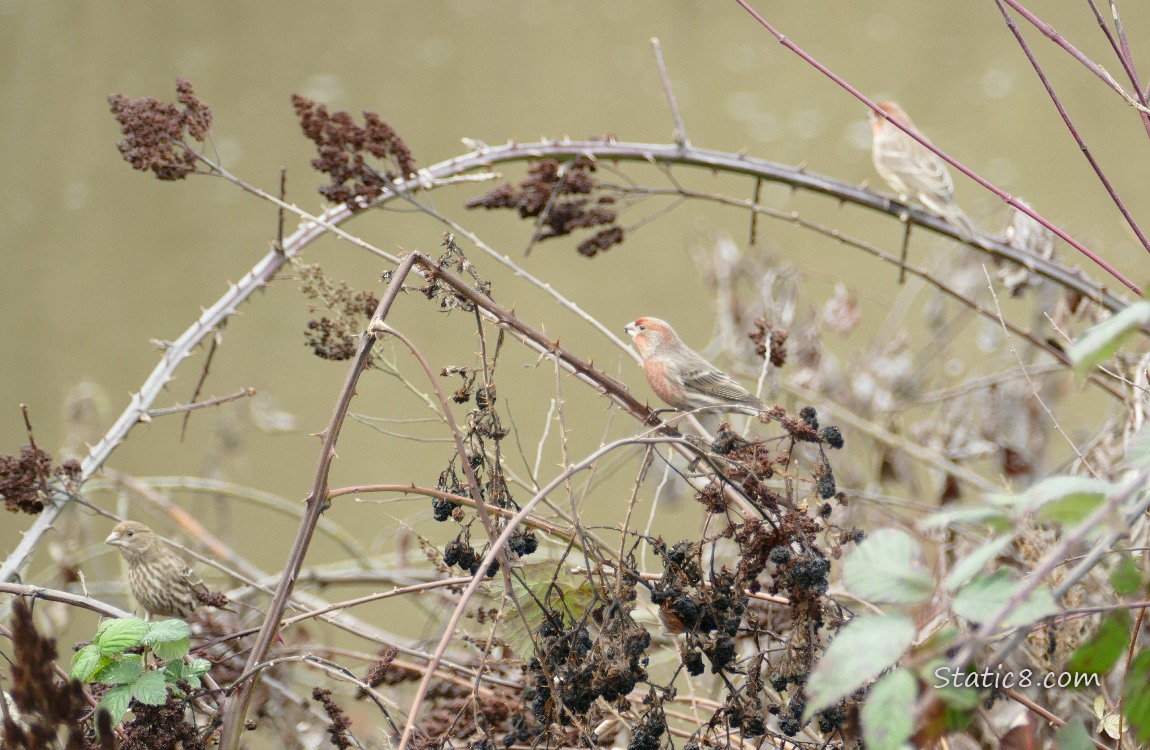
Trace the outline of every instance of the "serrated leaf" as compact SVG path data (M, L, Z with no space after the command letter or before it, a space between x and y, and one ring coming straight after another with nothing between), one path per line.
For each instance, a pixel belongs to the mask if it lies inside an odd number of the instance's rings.
M1122 596L1133 596L1141 590L1143 585L1143 576L1132 556L1127 551L1122 553L1119 563L1111 573L1110 581L1116 593Z
M185 671L185 675L198 675L205 674L210 671L213 665L208 659L198 658L192 660L190 664L186 665Z
M1138 328L1150 322L1150 302L1139 300L1101 323L1089 329L1069 346L1067 354L1074 367L1075 373L1080 380L1085 378L1086 374L1098 364L1108 359L1117 351L1124 339Z
M1131 626L1131 619L1128 610L1116 610L1104 618L1096 632L1073 652L1067 663L1067 670L1078 673L1099 674L1106 674L1124 653L1129 643Z
M1144 426L1129 441L1127 447L1126 460L1129 467L1135 470L1150 468L1150 430Z
M106 620L98 629L94 641L100 646L102 655L113 656L136 646L141 643L149 628L148 623L138 619L120 619L118 620Z
M899 669L881 677L870 691L862 708L861 713L864 740L868 750L899 750L911 736L914 728L913 707L917 694L917 683L915 677L908 670Z
M98 705L108 711L111 716L113 726L119 724L122 720L129 707L132 695L132 689L130 685L119 685L108 690Z
M1024 494L1028 501L1028 508L1035 511L1040 519L1071 525L1079 523L1100 507L1115 489L1113 484L1090 477L1072 476L1055 476L1042 481Z
M187 637L182 639L173 641L158 642L152 645L153 652L162 660L167 662L179 660L189 653L190 647L190 641Z
M854 618L841 628L810 675L806 690L808 698L805 714L808 718L819 711L834 704L898 661L915 638L915 628L909 617L895 614L883 616L862 616Z
M552 611L563 612L569 621L581 620L587 608L593 600L593 588L586 578L569 573L565 565L554 560L523 565L520 569L520 576L513 576L512 585L519 607L510 606L503 633L504 639L521 658L528 659L535 653L531 634L538 632L545 618L540 602Z
M1014 580L1008 571L1000 570L991 574L977 577L958 591L953 601L952 607L955 613L973 622L982 623L1006 606L1024 582ZM1058 608L1049 590L1041 587L1030 593L1026 599L1008 613L1001 624L1007 627L1015 627L1035 622L1056 613Z
M162 671L150 671L142 674L132 686L132 697L141 703L147 705L163 705L167 700L167 687Z
M93 679L103 684L115 685L129 684L138 679L142 670L142 660L139 655L129 654L109 663L105 668L98 670Z
M967 583L1014 541L1014 535L1008 535L995 538L976 549L965 557L957 561L943 583L944 587L950 591L954 591Z
M175 642L189 638L191 634L190 628L187 622L177 619L152 622L144 641L147 645L152 646L158 643Z
M162 671L165 677L165 681L169 683L174 683L184 679L185 670L186 664L181 660L177 660L167 663Z
M1143 650L1133 660L1123 687L1123 713L1128 724L1133 728L1135 737L1140 744L1150 742L1150 650Z
M69 679L75 679L84 682L88 682L100 666L101 654L99 646L93 643L85 646L75 653L72 658Z
M1009 513L1003 508L980 504L978 505L964 505L933 513L918 523L919 529L928 530L946 528L953 525L985 523L1000 531L1007 531L1013 528L1012 518Z
M934 579L926 568L919 545L912 537L900 531L885 529L876 532L854 550L844 563L842 580L844 587L854 595L864 600L877 603L906 604L920 603L930 596L934 587Z
M1056 746L1061 750L1094 750L1094 746L1084 724L1079 721L1070 721L1056 733Z

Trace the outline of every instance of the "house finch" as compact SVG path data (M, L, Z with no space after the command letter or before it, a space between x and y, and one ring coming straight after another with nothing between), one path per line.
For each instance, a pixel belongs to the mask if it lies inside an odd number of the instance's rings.
M937 155L883 118L874 110L869 115L872 127L872 159L876 170L887 183L905 199L913 199L946 219L965 240L972 239L977 230L954 201L953 181L945 162ZM879 102L877 108L908 129L919 130L900 106L893 102Z
M717 368L684 344L669 324L662 320L648 317L640 317L623 328L633 339L643 360L643 366L648 383L659 398L676 409L689 410L710 407L718 411L737 411L750 414L756 414L766 409L760 400L725 373Z
M123 521L116 525L105 541L119 549L128 565L127 577L130 590L141 606L151 615L187 618L200 606L199 593L207 594L208 590L199 576L194 572L181 555L146 525L132 521Z

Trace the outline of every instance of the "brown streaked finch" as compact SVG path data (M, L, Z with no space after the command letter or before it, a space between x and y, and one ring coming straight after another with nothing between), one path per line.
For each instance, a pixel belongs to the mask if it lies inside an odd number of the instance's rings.
M759 399L724 372L714 366L693 350L686 346L669 324L657 318L640 317L623 328L631 336L643 360L644 371L649 385L659 398L676 409L686 411L704 408L720 411L757 414L766 408Z
M105 541L119 549L128 565L127 578L130 590L141 606L151 615L187 618L202 604L199 594L208 594L208 590L201 579L178 552L146 525L132 521L123 521L116 525Z
M955 228L964 240L970 240L979 232L955 202L953 180L943 159L872 110L869 114L872 128L872 160L878 174L903 198L914 200L940 215ZM894 102L884 101L877 104L878 109L907 128L921 133L901 107Z

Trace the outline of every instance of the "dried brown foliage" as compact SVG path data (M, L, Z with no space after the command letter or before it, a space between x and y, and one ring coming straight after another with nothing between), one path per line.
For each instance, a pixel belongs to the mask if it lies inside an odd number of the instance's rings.
M49 482L54 479L65 483L66 488L72 489L81 476L81 465L73 458L53 468L51 455L36 445L24 445L19 456L0 454L0 494L4 498L6 511L39 514L43 509L50 489Z
M179 180L197 171L197 154L188 144L189 139L203 142L208 136L212 122L211 108L196 97L191 83L181 75L177 80L177 100L183 107L164 103L152 97L130 99L119 93L109 95L108 100L113 115L120 124L125 138L117 144L124 159L137 171L151 171L161 180Z
M109 738L100 743L89 741L91 726L85 719L89 713L89 706L80 683L76 681L62 681L55 674L54 665L57 654L55 641L40 635L36 630L31 611L21 598L13 602L12 632L14 656L11 666L11 698L20 716L9 716L3 723L3 747L33 750L91 750L95 748L110 750L113 746Z
M358 199L369 200L379 195L386 186L398 179L410 177L418 171L410 150L394 129L377 114L370 111L364 111L364 126L358 126L348 111L329 112L325 106L298 94L292 94L292 103L304 134L315 144L318 154L310 163L316 170L329 176L331 182L318 188L322 196L336 203L348 203L353 209L363 207ZM385 163L382 172L371 166L369 156Z
M577 247L580 254L590 257L624 241L624 229L613 224L618 220L618 212L614 207L617 198L606 193L593 198L589 195L604 189L593 174L597 168L593 160L583 158L565 163L550 159L532 162L528 169L528 177L519 183L500 185L487 193L466 203L467 208L515 209L521 218L538 218L542 230L538 236L539 241L569 235L576 230L609 224L614 226L600 231Z

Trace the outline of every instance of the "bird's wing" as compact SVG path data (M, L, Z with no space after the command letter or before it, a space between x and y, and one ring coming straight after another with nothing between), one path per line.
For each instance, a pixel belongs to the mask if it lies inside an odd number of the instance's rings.
M719 399L738 402L753 402L757 400L754 395L725 373L705 363L706 367L684 370L681 374L683 384L688 387L713 396Z
M909 137L899 133L903 137L883 139L878 148L880 152L876 162L883 161L885 168L898 177L898 181L905 185L909 197L922 199L921 195L937 199L942 204L953 200L953 180L944 162L936 155Z

